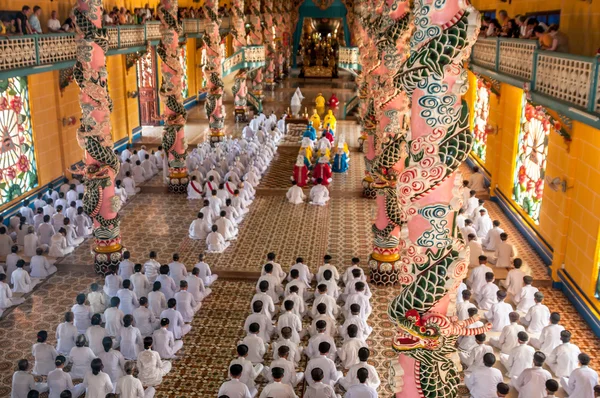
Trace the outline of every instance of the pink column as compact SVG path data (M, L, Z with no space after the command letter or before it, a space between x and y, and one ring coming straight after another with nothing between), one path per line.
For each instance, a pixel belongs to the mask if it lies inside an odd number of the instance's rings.
M263 37L263 30L261 24L261 0L249 0L250 16L249 15L250 31L249 35L250 37L250 42L249 44L257 46L263 45L264 42ZM250 72L249 76L251 80L251 92L257 99L262 100L263 96L263 75L262 68L257 68Z
M73 75L80 88L79 99L82 111L81 123L77 133L78 144L84 151L84 167L76 171L84 174L86 190L84 197L84 210L93 219L93 235L95 244L93 249L95 272L102 274L117 269L123 249L121 243L119 210L122 204L119 196L115 196L114 185L115 177L119 170L120 162L113 150L110 119L112 104L108 91L106 63L106 52L108 48L108 39L106 31L101 27L102 5L101 0L78 0L73 12L73 19L76 23L77 55Z
M244 6L244 0L233 0L232 5L232 23L233 27L232 31L234 52L237 52L241 50L247 45L246 40ZM242 69L237 72L235 77L234 84L232 87L232 92L234 96L234 101L236 118L243 120L245 119L247 100L247 88L246 84L247 74L247 69Z
M222 64L221 39L219 31L221 20L218 15L218 0L206 0L203 8L206 20L206 33L204 41L207 57L207 63L204 70L204 78L207 83L207 98L205 104L205 110L209 123L211 143L219 142L223 140L224 136L224 121L225 117L222 102L224 88L224 84L222 80Z
M392 80L396 87L401 87L411 101L410 114L410 129L406 136L406 167L399 169L396 187L398 208L397 220L401 228L401 252L400 279L402 290L389 306L389 316L398 324L398 331L392 345L400 354L398 365L402 367L403 382L395 385L396 397L410 398L435 396L456 398L459 376L450 355L456 352L455 344L460 335L473 335L489 330L489 325L471 330L466 327L476 319L459 322L452 316L456 289L467 274L469 251L454 222L457 210L462 206L461 176L457 169L467 156L472 143L468 120L468 110L461 97L467 89L467 75L463 66L478 35L479 13L464 0L448 0L434 3L428 0L415 0L414 5L414 33L410 40L410 57L404 62Z
M163 117L165 127L163 133L162 145L166 154L168 154L168 169L168 184L170 192L179 193L186 193L188 181L188 176L185 163L187 146L185 139L184 128L187 117L187 112L183 105L182 93L184 72L179 60L180 53L179 40L181 32L181 26L177 19L177 0L161 0L157 10L160 21L161 40L157 48L157 53L161 59L162 84L160 90L160 95L165 105Z
M265 83L270 89L274 89L275 67L275 53L276 55L273 30L274 26L273 9L273 0L263 0L264 13L263 18L264 26L263 31L265 50L266 59L264 71L265 75Z

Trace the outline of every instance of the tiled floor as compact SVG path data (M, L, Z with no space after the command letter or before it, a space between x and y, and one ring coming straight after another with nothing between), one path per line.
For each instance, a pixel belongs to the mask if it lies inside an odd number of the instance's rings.
M360 197L361 181L364 168L362 154L351 152L351 168L347 175L334 175L332 199L327 207L288 204L282 197L289 183L296 148L287 145L282 147L258 190L258 196L240 227L240 237L222 254L209 254L208 261L216 272L235 272L240 278L259 271L267 252L275 251L281 264L286 270L300 254L314 270L318 267L324 254L331 253L337 266L346 266L352 257L359 256L365 264L371 249L370 221L375 215L374 202ZM194 320L192 332L185 337L184 349L158 391L157 397L214 397L227 372L227 365L234 356L235 344L243 336L242 324L249 311L249 304L255 282L233 278L218 280L213 286L213 295L206 299L201 310ZM73 303L77 293L86 291L91 283L99 280L90 267L89 244L85 244L60 263L59 272L31 294L25 303L7 314L0 323L0 397L9 396L11 379L17 359L24 358L32 359L31 348L38 330L43 329L49 332L50 342L54 344L54 330ZM157 250L162 263L168 262L173 252L179 252L190 269L198 254L204 250L204 244L187 238L188 227L201 205L178 196L158 193L144 193L137 196L122 211L122 228L124 241L135 262L143 262L149 250ZM372 287L374 312L369 321L375 329L368 342L372 351L371 362L378 367L382 381L380 396L389 397L388 373L389 361L397 356L391 347L394 326L387 316L387 305L398 292L397 288ZM548 307L563 314L563 324L574 333L574 342L589 353L600 352L600 344L562 293L543 287ZM528 244L493 203L488 203L492 218L498 218L517 246L519 253L531 267L536 279L548 278L545 268ZM308 104L320 90L328 99L331 92L331 83L323 82L313 85L295 79L289 81L266 102L265 109L286 107L294 88L300 84ZM204 117L202 111L194 110L186 133L193 143L202 140ZM339 133L344 133L351 146L356 146L358 130L354 121L339 122ZM340 102L353 96L352 88L344 81L338 81ZM159 130L144 132L144 143L158 142ZM595 358L592 366L598 369L600 362Z

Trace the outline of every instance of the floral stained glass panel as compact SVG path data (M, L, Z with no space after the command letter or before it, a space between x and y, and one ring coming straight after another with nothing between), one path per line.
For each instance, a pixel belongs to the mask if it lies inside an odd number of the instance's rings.
M532 218L535 223L539 223L540 210L542 204L549 135L552 127L542 107L532 105L524 97L518 142L513 191L513 200Z
M21 195L38 186L37 169L35 159L33 138L27 81L26 77L14 77L0 81L0 132L2 136L2 145L0 151L0 205L3 205L15 199Z
M180 50L179 61L183 71L182 92L182 96L184 100L188 98L189 94L188 80L187 71L187 54L186 47L181 45Z
M490 106L490 90L482 79L477 79L477 87L474 111L474 122L473 135L474 137L472 151L482 162L486 162L487 142L487 129Z

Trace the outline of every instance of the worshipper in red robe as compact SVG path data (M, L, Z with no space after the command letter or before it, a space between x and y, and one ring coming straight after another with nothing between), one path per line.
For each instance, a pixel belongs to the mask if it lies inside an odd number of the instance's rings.
M336 96L333 92L328 102L329 109L330 108L335 109L338 107L339 103L339 101Z
M297 186L302 187L306 186L308 182L308 168L304 161L304 156L300 155L297 159L296 163L294 167L293 174L291 180L297 182Z
M323 132L325 135L325 136L330 142L332 145L334 142L334 135L332 130L328 124L327 127Z
M312 174L312 178L313 182L320 178L322 179L322 185L328 186L332 179L332 172L331 167L329 163L329 158L323 156L318 160L318 164L314 168Z

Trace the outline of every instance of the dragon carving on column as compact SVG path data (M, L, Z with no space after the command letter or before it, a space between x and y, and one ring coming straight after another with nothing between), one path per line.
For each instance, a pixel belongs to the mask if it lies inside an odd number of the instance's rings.
M120 261L123 249L121 244L119 211L122 204L119 197L114 191L114 181L120 167L119 159L113 150L113 142L111 134L110 114L112 110L112 103L108 91L106 63L106 53L108 49L108 38L106 30L101 27L102 5L101 0L79 0L73 11L73 19L76 25L77 47L76 63L73 69L73 75L80 89L79 98L82 114L77 135L78 144L84 151L84 166L75 171L84 175L86 188L83 200L85 212L93 219L93 233L95 244L93 251L96 272L104 275L110 270L115 271Z
M250 31L249 35L251 44L257 46L263 45L263 32L261 24L261 0L250 0L249 6L250 12L249 20L250 26ZM253 69L249 74L249 78L251 79L251 92L257 99L262 100L263 96L263 77L262 68Z
M469 252L455 222L456 211L462 206L462 178L457 169L466 158L472 145L472 137L469 131L468 110L461 97L466 91L468 82L463 63L468 56L477 37L479 25L479 13L465 0L415 0L413 9L415 30L410 42L410 55L392 79L395 88L404 91L411 102L410 128L406 135L406 158L396 180L397 208L388 214L393 224L401 226L400 245L402 255L400 271L401 293L389 304L388 315L398 328L392 347L400 353L398 360L393 362L394 388L397 398L456 398L459 379L458 373L450 355L456 351L455 344L459 335L475 335L489 330L490 324L480 328L467 328L475 319L457 322L452 304L458 286L467 274Z
M234 52L241 51L247 44L246 42L245 27L244 0L233 0L232 5L232 22L233 26L232 31ZM235 113L245 120L246 107L247 103L247 88L246 84L247 74L247 69L241 69L236 74L234 78L234 83L232 87L232 93L234 97Z
M188 181L188 176L185 164L187 145L183 128L187 119L187 112L183 105L182 91L183 83L183 70L179 60L179 39L182 29L177 19L177 11L178 7L177 0L161 0L157 10L158 16L161 22L160 28L161 40L157 47L157 53L161 60L162 83L160 89L160 95L165 105L163 118L165 126L163 132L162 145L168 157L166 160L168 165L164 171L168 170L168 184L170 192L181 193L186 193Z
M273 31L274 24L273 15L273 0L263 0L264 13L263 16L263 32L265 51L265 65L264 69L265 77L265 83L269 88L274 89L275 59L276 54ZM281 0L274 0L279 1Z
M278 40L274 43L275 53L274 55L275 59L275 80L278 81L283 77L284 61L284 54L286 50L284 47L284 33L286 28L285 21L285 11L284 7L286 7L282 1L273 1L273 11L275 31Z
M218 13L218 0L206 0L203 8L206 20L206 29L204 41L204 45L207 55L207 61L204 71L204 78L207 83L207 98L205 104L205 111L209 122L210 136L210 142L213 143L222 141L224 137L224 123L225 117L222 102L223 98L224 86L222 78L222 66L221 37L219 31L219 27L221 23Z

